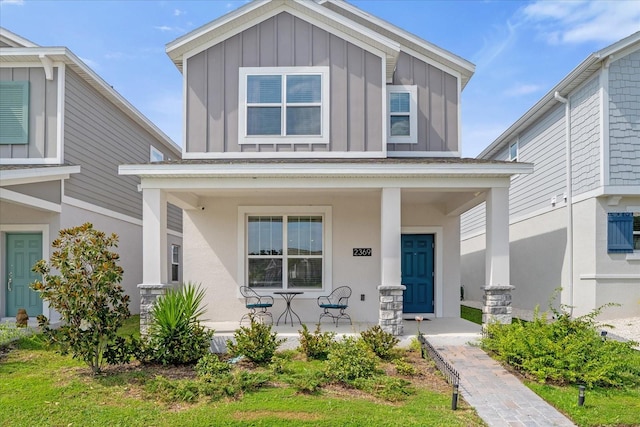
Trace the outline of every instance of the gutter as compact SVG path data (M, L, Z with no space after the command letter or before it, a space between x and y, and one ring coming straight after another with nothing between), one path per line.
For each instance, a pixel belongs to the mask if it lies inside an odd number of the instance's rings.
M567 257L569 261L568 266L568 274L569 278L568 283L569 305L570 315L573 316L574 294L574 282L573 278L574 272L573 245L573 218L572 185L572 161L571 138L571 121L570 100L561 96L559 92L555 90L554 95L554 99L565 104L565 121L566 143L566 190L567 220Z

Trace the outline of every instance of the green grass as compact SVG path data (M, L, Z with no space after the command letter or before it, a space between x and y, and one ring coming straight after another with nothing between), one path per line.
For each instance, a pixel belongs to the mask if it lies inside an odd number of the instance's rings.
M584 406L578 406L578 390L576 386L561 387L525 381L526 385L545 400L570 417L580 427L599 426L640 426L640 388L626 390L620 389L606 389L598 388L586 390Z
M31 328L17 328L15 322L11 323L0 323L0 347L4 346L17 339L20 337L25 335L31 331Z
M140 321L140 315L134 315L125 320L125 321L121 327L118 331L118 336L127 336L132 335L139 339L140 335L140 327L139 329Z
M482 324L482 310L462 305L461 304L460 309L460 316L464 319L480 325Z
M450 410L450 390L436 391L429 385L417 388L417 392L400 403L387 403L357 391L338 392L327 390L312 395L299 393L292 387L276 379L272 385L244 395L234 400L211 401L204 398L195 403L169 402L149 392L145 385L155 380L155 373L145 370L122 370L116 374L93 377L83 363L43 347L36 336L19 340L15 347L0 363L0 422L0 426L13 425L48 426L52 425L117 426L248 426L360 426L365 425L388 426L484 426L475 411L463 402L457 411ZM295 359L290 361L290 373L294 374L309 369L319 369L320 362L309 363ZM17 394L29 398L16 398Z

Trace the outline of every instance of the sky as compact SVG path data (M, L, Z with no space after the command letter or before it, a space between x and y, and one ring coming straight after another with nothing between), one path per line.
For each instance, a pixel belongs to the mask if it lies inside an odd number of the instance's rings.
M640 0L509 0L411 0L349 0L357 7L408 31L475 64L476 72L462 93L462 156L475 157L585 59L592 53L640 30ZM182 146L182 76L165 52L165 44L243 5L246 1L196 0L0 0L0 26L42 46L66 46L141 112L178 144Z

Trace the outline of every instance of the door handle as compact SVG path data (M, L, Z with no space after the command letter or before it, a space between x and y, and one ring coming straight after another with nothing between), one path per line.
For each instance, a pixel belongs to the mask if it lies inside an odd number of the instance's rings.
M8 287L8 291L11 292L12 290L12 279L13 273L11 272L9 272L8 277L8 281L7 283Z

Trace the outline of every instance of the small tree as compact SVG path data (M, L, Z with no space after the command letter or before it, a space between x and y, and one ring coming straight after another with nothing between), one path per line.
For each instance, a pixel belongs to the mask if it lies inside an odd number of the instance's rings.
M48 319L44 316L38 316L39 325L50 342L59 344L61 353L66 354L71 352L74 358L82 359L92 370L94 374L99 373L105 362L104 353L109 343L114 340L118 329L130 314L128 306L129 296L125 295L121 284L123 270L117 263L119 255L109 250L117 245L118 237L114 233L110 236L93 228L92 224L86 223L77 227L60 230L59 237L51 244L55 250L51 257L50 265L44 260L38 261L32 271L43 275L43 280L34 282L31 287L40 293L41 297L49 302L49 306L60 313L64 325L57 329L50 328ZM51 274L51 268L57 269L60 274Z

